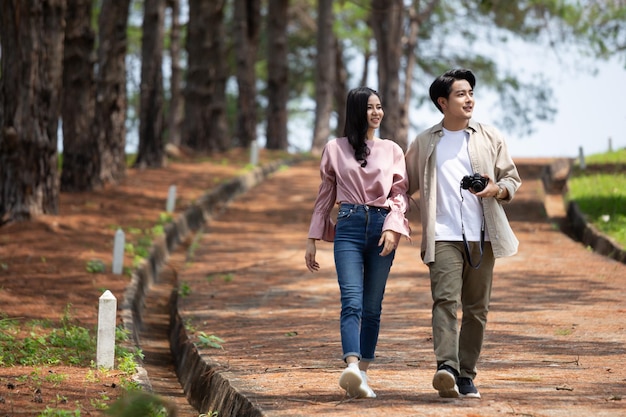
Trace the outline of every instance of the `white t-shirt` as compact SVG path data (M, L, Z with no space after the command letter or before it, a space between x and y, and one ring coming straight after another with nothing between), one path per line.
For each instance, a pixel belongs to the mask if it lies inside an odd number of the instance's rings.
M461 220L463 223L466 237L468 241L480 241L481 229L483 218L483 213L480 199L467 190L461 190L460 183L464 176L473 174L468 152L468 146L469 134L463 130L459 131L450 131L444 128L444 134L437 146L436 152L437 174L437 205L435 235L435 241L463 241L462 235ZM461 205L461 191L464 199ZM485 230L485 240L489 239ZM461 207L463 211L461 219Z

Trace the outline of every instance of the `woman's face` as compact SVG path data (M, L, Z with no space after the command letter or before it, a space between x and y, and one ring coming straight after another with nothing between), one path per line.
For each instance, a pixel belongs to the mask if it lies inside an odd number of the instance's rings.
M367 112L367 119L369 128L374 130L379 128L383 118L384 112L379 98L376 94L371 94L368 99Z

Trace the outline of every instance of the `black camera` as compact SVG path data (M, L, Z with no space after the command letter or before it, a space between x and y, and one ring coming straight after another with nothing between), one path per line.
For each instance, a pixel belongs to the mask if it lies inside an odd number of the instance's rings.
M464 176L461 181L461 188L466 190L470 189L477 193L485 189L488 183L489 179L481 176L479 173L475 173L470 176L468 175Z

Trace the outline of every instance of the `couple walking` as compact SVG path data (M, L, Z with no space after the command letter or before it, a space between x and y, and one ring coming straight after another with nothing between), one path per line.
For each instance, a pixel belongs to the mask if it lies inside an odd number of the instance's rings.
M375 398L376 394L369 385L367 370L375 358L385 286L401 236L410 237L409 223L406 217L410 196L419 189L422 233L421 258L429 268L432 297L432 329L436 367L432 384L442 398L461 397L480 398L480 394L473 382L485 332L495 258L516 254L518 243L501 204L511 201L521 181L502 135L497 129L473 120L475 75L467 69L453 69L436 78L429 88L430 99L443 115L442 121L419 134L405 154L395 142L374 137L385 113L378 92L366 87L356 88L348 93L344 136L327 142L323 151L320 166L321 181L310 224L305 256L306 267L313 273L321 268L316 259L316 240L334 241L334 257L341 297L340 329L343 358L347 366L340 376L339 384L351 398ZM338 204L337 221L330 220L331 211ZM462 312L460 329L457 323L457 312L460 307Z

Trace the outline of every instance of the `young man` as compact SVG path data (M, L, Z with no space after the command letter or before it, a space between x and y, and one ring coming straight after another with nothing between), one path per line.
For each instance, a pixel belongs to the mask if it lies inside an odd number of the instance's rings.
M522 182L501 133L493 127L473 121L475 75L471 71L464 69L453 69L436 78L430 87L430 98L443 115L443 120L417 136L406 152L406 160L410 195L420 189L421 222L423 230L421 249L422 261L429 266L433 302L432 313L433 342L437 365L432 384L441 397L461 397L480 398L480 394L473 382L476 375L476 365L481 351L489 306L495 258L514 255L517 251L518 241L510 226L502 205L511 201ZM457 324L457 309L463 308L460 330Z

